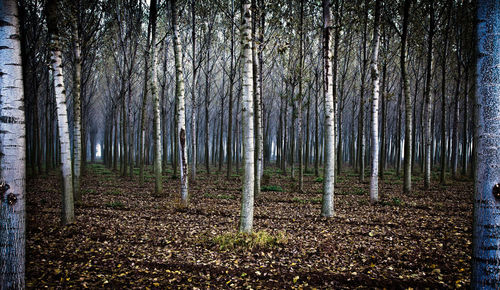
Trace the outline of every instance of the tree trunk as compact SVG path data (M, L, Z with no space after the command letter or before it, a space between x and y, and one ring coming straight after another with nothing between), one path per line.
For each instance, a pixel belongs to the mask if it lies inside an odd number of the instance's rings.
M366 68L368 60L367 57L367 51L366 47L368 35L367 32L368 10L368 1L365 1L364 7L365 11L363 25L363 34L361 39L362 43L361 45L362 49L361 53L362 55L362 59L360 64L361 68L360 91L360 107L358 121L358 132L359 148L358 146L359 156L358 160L359 162L359 181L364 183L365 167L365 148L366 144L365 137L365 119L365 115L364 111L365 103L364 98L365 90Z
M444 37L443 54L441 58L441 149L440 156L441 154L440 183L444 185L446 181L445 178L446 165L447 155L447 149L446 142L447 138L446 117L446 65L447 61L448 41L448 33L450 24L451 12L448 12L445 30L444 33ZM449 2L448 1L447 8L451 9Z
M144 61L145 65L144 70L144 82L142 99L141 112L140 137L139 135L140 142L139 155L140 155L139 160L140 161L139 168L139 181L140 185L143 185L144 181L145 145L146 146L145 140L146 130L146 109L147 103L148 85L149 63L149 56L151 43L150 39L151 35L152 15L150 12L150 19L149 19L146 43L146 48L144 52Z
M303 192L303 140L302 117L302 112L303 90L303 61L303 47L304 37L303 26L304 10L303 5L304 1L300 1L300 17L299 32L300 36L299 45L299 91L297 100L298 120L297 118L298 141L297 147L298 147L299 178L299 192ZM333 95L333 101L335 98Z
M0 104L0 154L0 177L1 181L0 188L2 195L0 203L0 259L0 289L24 289L25 285L25 178L26 165L24 161L26 153L24 100L23 91L23 81L21 53L21 42L19 37L11 37L20 35L20 30L17 1L7 0L0 3L0 46L0 90L2 94L2 100Z
M73 168L73 182L74 198L77 203L81 201L80 186L80 180L81 158L82 153L81 126L81 113L80 98L81 92L80 88L81 84L81 74L80 41L76 19L73 16L72 25L73 30L72 33L74 55L74 65L73 92L73 109L74 113L73 120L73 147L74 159Z
M177 125L179 151L181 192L182 201L186 206L188 202L188 179L187 156L186 136L185 119L185 95L184 80L182 64L182 54L180 38L177 21L177 13L176 0L171 0L172 23L174 38L175 70L176 68L176 89L177 111L178 122Z
M210 68L210 57L211 35L212 31L209 27L207 34L208 39L206 43L207 46L206 59L205 86L205 144L205 165L207 174L210 174L210 164L209 143L209 117L210 95L210 72L209 74Z
M53 83L57 105L56 106L60 146L60 152L61 168L63 183L62 210L62 218L61 220L63 225L69 224L75 222L74 211L73 186L72 169L71 154L66 99L62 66L62 53L60 49L59 39L57 26L58 14L57 0L49 0L46 7L47 19L47 24L49 29L50 41L51 62L53 73Z
M334 173L335 165L334 152L335 146L334 117L333 82L331 60L332 62L332 52L330 47L331 39L331 14L328 0L322 0L323 12L323 62L324 66L323 69L325 105L325 161L324 184L324 190L322 200L322 206L321 215L325 217L332 217L334 214Z
M386 100L387 96L386 92L387 84L387 61L384 56L382 71L381 102L381 118L382 116L381 125L380 153L379 168L379 175L380 179L384 180L384 175L386 160L386 142L387 144L386 137L387 125ZM382 28L383 39L384 45L384 52L388 52L387 48L389 40L386 39L385 28Z
M316 90L315 91L315 141L314 156L314 160L315 176L318 177L319 175L319 97L320 91L319 87L320 82L317 70L315 73Z
M412 142L412 114L411 97L409 93L409 86L406 68L406 52L409 17L410 0L405 0L403 8L403 17L401 41L401 53L400 57L401 75L405 105L405 133L404 156L404 177L403 192L407 194L411 193L411 173L412 163L411 165L412 150L411 146Z
M196 66L196 31L195 10L195 6L196 0L191 0L192 18L192 68L192 78L191 101L192 105L191 116L191 138L192 142L191 171L191 176L193 181L196 180L197 154L197 136L196 115L197 109L196 90L196 86L197 74L198 66Z
M227 179L231 178L233 155L232 150L233 142L232 138L233 130L232 126L233 116L233 96L234 74L234 0L231 0L231 36L230 59L230 64L229 87L228 122L226 151L227 149Z
M424 95L425 99L425 153L423 157L425 158L424 167L424 185L425 189L430 189L431 171L431 147L432 143L431 126L431 113L432 101L430 89L431 89L432 75L432 62L433 46L434 24L434 0L429 0L429 6L430 20L429 27L427 59L427 70L425 91Z
M477 151L477 165L475 183L474 212L473 234L472 273L471 285L472 289L500 289L499 267L500 263L500 239L498 233L500 225L500 216L498 208L498 201L500 197L500 173L498 169L500 165L500 120L499 114L500 100L500 67L498 63L500 56L500 28L499 24L500 6L498 1L494 0L478 1L477 44L477 77L476 81L477 87L477 125L476 129Z
M373 90L372 109L371 113L372 117L372 122L371 134L372 140L371 149L372 153L370 189L370 201L373 203L378 202L378 184L379 154L378 131L379 124L378 120L379 108L379 79L380 79L378 67L379 39L379 29L380 7L380 0L376 0L375 7L374 32L372 52L371 71Z
M451 155L452 162L451 166L452 172L452 178L455 179L457 178L458 159L458 139L459 135L458 131L459 113L459 101L460 93L461 79L462 77L461 72L461 68L459 62L459 48L457 51L457 75L455 91L454 100L453 128L452 143L452 157Z
M462 175L465 176L467 175L468 153L468 121L469 123L468 114L468 85L469 79L468 67L466 67L465 70L464 94L464 115L463 129L462 158Z
M151 75L150 86L153 105L153 112L154 116L153 124L154 160L155 188L155 194L158 195L162 194L162 175L161 152L161 133L160 110L160 102L158 94L157 75L156 64L157 66L156 39L156 21L157 15L156 0L151 0L150 6L151 20L151 43L150 47L151 51Z
M249 233L252 232L253 224L254 198L254 160L255 156L254 149L254 128L253 120L254 116L253 107L253 80L251 27L252 17L249 0L243 0L242 5L241 39L242 47L241 59L242 65L242 116L243 138L243 158L244 170L242 190L241 207L239 232Z

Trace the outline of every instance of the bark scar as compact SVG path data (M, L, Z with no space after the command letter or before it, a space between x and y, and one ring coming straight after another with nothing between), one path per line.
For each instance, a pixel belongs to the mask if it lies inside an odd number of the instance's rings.
M493 195L496 199L500 199L500 182L499 184L495 184L493 187L492 191Z
M17 198L15 194L11 193L10 192L7 196L7 200L8 204L12 206L13 205L17 202Z

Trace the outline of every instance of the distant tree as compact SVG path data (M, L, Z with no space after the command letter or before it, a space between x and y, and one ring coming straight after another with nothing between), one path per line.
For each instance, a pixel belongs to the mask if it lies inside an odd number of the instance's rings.
M428 6L429 16L429 30L427 44L427 58L426 62L427 69L426 82L424 95L425 99L425 136L424 173L424 187L428 190L430 186L431 166L431 147L432 143L431 126L431 111L432 107L431 86L432 79L433 49L434 23L434 0L429 0Z
M403 193L411 193L411 173L412 165L411 167L412 149L411 147L412 143L412 110L411 97L409 91L409 84L407 72L407 63L406 65L407 55L408 33L409 13L411 2L410 0L404 0L403 7L402 29L401 38L400 63L401 73L402 92L405 103L405 131L404 154L404 174Z
M19 16L17 2L13 0L0 1L0 89L1 93L0 112L0 239L0 289L24 289L25 285L25 171L25 125L23 79L21 59L21 49Z
M477 46L478 51L476 88L478 120L476 129L477 155L477 163L475 181L472 269L472 276L471 285L472 289L500 289L499 267L500 263L500 237L498 233L500 222L500 213L498 207L500 196L500 148L497 144L500 144L500 68L499 63L500 53L500 4L497 0L479 0L478 4L477 21L477 35L478 39Z

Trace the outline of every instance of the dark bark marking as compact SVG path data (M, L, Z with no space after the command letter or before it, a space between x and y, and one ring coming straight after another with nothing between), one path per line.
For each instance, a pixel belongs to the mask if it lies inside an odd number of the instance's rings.
M12 24L4 20L0 20L0 27L7 26L13 26Z
M185 139L186 139L185 135L185 131L186 130L182 129L180 131L180 138L181 148L184 149L185 145Z
M499 199L500 197L500 182L499 184L495 184L493 187L492 191L493 195L496 199Z
M17 202L17 198L15 194L11 193L10 192L7 196L7 200L8 204L12 206L13 205Z

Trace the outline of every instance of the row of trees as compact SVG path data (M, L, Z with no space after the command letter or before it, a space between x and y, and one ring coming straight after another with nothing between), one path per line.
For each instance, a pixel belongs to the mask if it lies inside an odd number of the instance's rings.
M284 174L298 175L299 190L303 188L303 174L313 160L316 175L322 162L325 166L322 216L332 216L335 169L340 172L347 161L358 171L361 182L365 177L365 164L371 163L371 201L378 200L378 179L391 164L400 173L403 159L404 193L411 193L411 176L417 162L421 163L428 188L432 164L439 164L443 183L447 166L456 177L460 158L463 175L473 171L475 143L469 129L479 125L470 117L474 85L473 6L467 1L381 1L285 2L244 1L240 3L215 1L165 2L150 1L149 8L140 0L86 1L20 1L20 10L17 14L17 2L4 0L1 8L2 28L2 99L2 126L6 126L2 138L2 221L1 244L7 248L5 261L20 261L24 256L24 246L19 240L24 228L24 149L31 174L39 174L62 163L63 189L62 223L74 222L73 203L81 200L79 179L89 156L93 162L98 144L106 165L120 171L123 176L134 176L134 168L139 166L139 182L144 182L144 166L153 163L156 193L162 193L162 172L170 161L174 174L180 173L182 201L188 202L188 162L192 163L191 178L195 180L198 160L204 161L207 173L211 170L210 163L227 164L227 176L232 177L233 163L244 166L240 232L252 231L254 196L258 195L264 165L274 161ZM20 264L2 261L2 281L8 285L22 285ZM489 9L498 15L498 4L490 0ZM192 99L185 100L186 83ZM191 128L186 127L185 115L190 116ZM238 35L236 19L242 19ZM197 140L203 140L203 150L199 148ZM367 118L368 105L371 109L371 118ZM26 122L26 147L23 137ZM369 74L373 85L367 85ZM22 113L23 99L26 116Z
M102 4L96 0L60 7L63 30L62 42L64 69L68 76L76 75L80 63L81 89L75 76L66 79L69 111L70 139L79 153L77 140L81 139L81 166L96 156L95 147L100 144L105 163L127 175L135 175L133 168L155 163L155 111L148 76L157 71L157 89L161 139L160 148L162 172L172 163L174 174L178 174L179 164L175 88L174 52L171 48L173 41L172 26L165 16L172 13L166 2L159 5L155 44L156 70L152 70L151 29L149 8L139 1L108 1ZM379 39L379 79L380 86L379 159L380 177L390 166L409 180L412 171L424 171L427 164L441 168L443 173L449 168L453 175L471 174L473 142L469 128L473 127L472 109L473 83L472 9L468 2L410 2L380 4ZM256 147L263 165L275 162L284 172L301 181L301 173L314 169L317 175L325 160L326 136L323 124L325 119L320 57L322 41L320 6L312 3L271 5L255 1L252 28L256 34L254 47L256 100L256 124L260 138ZM235 22L239 14L233 3L203 2L179 2L179 30L187 95L186 112L190 125L185 129L191 177L195 181L199 161L209 173L214 163L221 172L225 164L228 177L240 168L242 158L241 111L241 61L239 37ZM332 62L334 83L336 168L341 172L346 162L359 172L361 181L366 177L366 166L373 160L368 150L375 144L370 136L374 129L371 119L371 86L368 77L372 75L369 64L374 55L375 2L361 0L355 3L338 0L332 6ZM46 83L40 83L29 93L29 119L28 157L30 168L36 175L55 163L55 125L38 128L47 112L55 112ZM48 78L44 57L46 46L33 46L25 56L34 64L29 77L39 79ZM40 20L41 2L26 4L27 25L38 26L32 37L42 44L48 33ZM80 92L80 110L72 91ZM395 56L401 55L404 44L404 62ZM75 168L79 167L78 158L74 158ZM403 76L408 84L405 94ZM434 42L443 43L434 50ZM405 189L412 183L405 181Z

